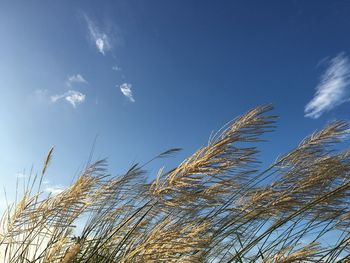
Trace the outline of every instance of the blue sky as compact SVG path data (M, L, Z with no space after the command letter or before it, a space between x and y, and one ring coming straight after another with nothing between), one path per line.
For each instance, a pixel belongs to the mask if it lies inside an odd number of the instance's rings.
M205 143L211 132L236 116L259 104L272 103L276 107L274 114L281 116L276 132L265 137L271 142L261 145L263 162L268 162L297 144L301 138L335 119L349 119L350 43L350 3L345 1L152 1L119 0L111 1L0 1L0 122L0 181L10 196L17 176L32 169L39 171L45 155L52 145L56 146L54 159L46 179L47 189L67 185L83 166L88 158L94 138L98 136L94 154L95 158L108 157L110 172L114 174L123 173L133 162L145 162L166 149L179 146L184 149L177 157L163 163L170 168ZM150 166L150 174L163 165L162 161Z

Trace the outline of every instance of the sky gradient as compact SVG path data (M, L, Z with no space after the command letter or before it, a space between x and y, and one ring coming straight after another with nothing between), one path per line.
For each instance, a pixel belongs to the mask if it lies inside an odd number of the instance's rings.
M45 155L52 145L56 145L54 157L45 182L47 191L55 191L67 185L87 161L95 138L94 159L108 157L110 173L120 174L135 162L145 162L168 148L179 147L184 149L178 156L164 163L169 169L206 142L210 133L238 115L259 104L272 103L275 107L274 114L281 116L275 132L265 137L270 141L260 145L262 160L267 163L293 147L306 135L335 119L349 119L350 43L350 1L142 1L128 0L106 1L0 1L0 100L0 146L0 181L10 196L17 177L40 170ZM162 160L149 167L151 175L164 164Z

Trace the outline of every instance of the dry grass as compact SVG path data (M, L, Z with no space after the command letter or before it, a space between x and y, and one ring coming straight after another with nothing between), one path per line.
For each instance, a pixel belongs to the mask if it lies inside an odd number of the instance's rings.
M268 116L271 106L262 106L251 110L226 125L208 140L207 144L170 171L160 170L153 182L147 183L143 166L135 165L122 176L115 177L107 174L105 160L97 161L85 169L74 183L62 193L54 196L46 196L40 188L53 154L53 148L49 152L40 175L30 179L23 197L14 206L9 206L0 223L0 251L3 262L338 262L345 262L350 259L350 208L349 204L350 186L350 150L339 150L338 146L349 134L349 125L345 122L335 122L306 138L294 149L280 157L267 168L263 169L258 161L256 143L262 140L262 135L274 128L275 116ZM73 231L76 223L79 218L87 218L83 230L78 234ZM173 149L157 156L162 157L175 153L179 149Z

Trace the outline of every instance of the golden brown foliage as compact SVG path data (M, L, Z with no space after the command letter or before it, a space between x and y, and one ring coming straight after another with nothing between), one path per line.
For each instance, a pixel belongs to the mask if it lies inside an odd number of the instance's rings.
M276 117L267 115L272 106L261 106L251 110L226 125L210 138L208 143L169 172L160 169L154 181L147 183L143 166L135 165L122 176L111 176L106 171L106 163L103 159L88 166L73 184L57 195L48 195L41 190L41 184L53 154L53 147L49 152L40 175L30 179L23 197L13 206L9 206L1 221L0 240L0 254L3 262L197 262L344 262L350 258L350 208L349 204L350 186L350 151L337 148L346 138L349 132L349 124L343 121L334 122L303 140L298 146L280 157L264 170L257 157L258 151L257 146L265 134L273 129ZM172 149L159 155L159 159L175 153L179 149ZM85 225L81 231L73 230L79 219Z

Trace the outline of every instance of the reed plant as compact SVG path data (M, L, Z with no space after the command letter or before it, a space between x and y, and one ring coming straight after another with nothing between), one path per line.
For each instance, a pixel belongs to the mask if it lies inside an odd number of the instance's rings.
M280 156L266 168L259 162L257 144L264 139L264 134L275 129L276 116L270 115L272 106L258 106L230 122L210 137L208 143L171 170L160 169L153 181L147 180L146 165L136 164L120 177L108 174L106 160L99 160L88 165L73 184L57 195L46 195L42 189L42 183L53 155L53 148L49 151L41 173L28 179L26 190L20 200L7 208L0 223L0 251L3 262L145 262L329 262L350 262L350 150L340 148L350 132L348 123L344 121L335 121L301 141L295 148ZM165 157L176 153L180 149L172 149L160 154L157 158ZM78 232L74 229L78 220L85 222L82 230Z

